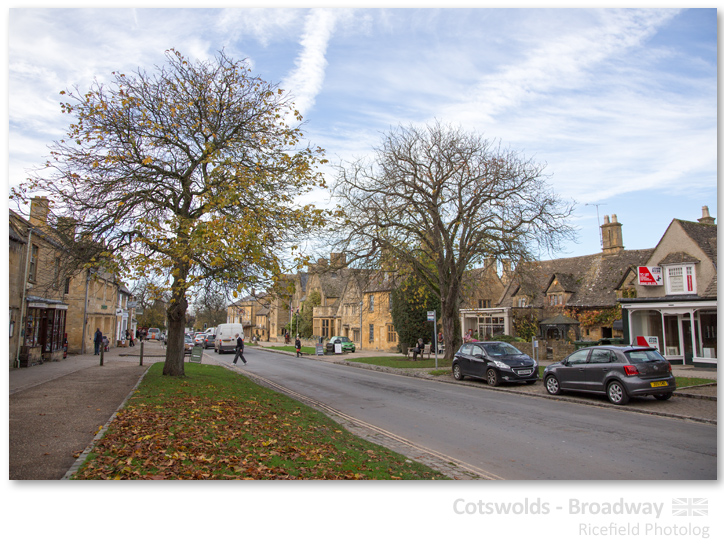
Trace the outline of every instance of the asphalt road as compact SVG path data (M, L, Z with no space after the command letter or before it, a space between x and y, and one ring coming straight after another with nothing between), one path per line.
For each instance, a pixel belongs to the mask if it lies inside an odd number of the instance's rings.
M409 443L466 467L482 477L511 480L683 480L716 479L716 426L694 422L500 392L491 389L454 385L343 366L268 352L250 347L244 352L249 364L238 368L282 386L289 392L331 408L331 412L366 431L368 437L375 433L383 437L383 444L409 454ZM206 352L203 361L230 364L233 356Z

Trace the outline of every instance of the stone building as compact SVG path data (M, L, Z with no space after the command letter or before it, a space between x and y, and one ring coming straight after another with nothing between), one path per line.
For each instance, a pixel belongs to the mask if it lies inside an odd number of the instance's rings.
M652 249L626 250L623 245L622 226L614 215L604 217L604 223L601 227L602 252L591 255L525 263L516 267L496 309L489 312L502 312L506 320L506 328L514 329L516 321L527 317L539 324L538 336L545 340L573 340L596 341L605 338L624 338L617 299L635 294L633 270L650 257Z
M89 269L69 275L63 262L64 251L59 239L58 229L48 226L49 204L47 197L32 198L29 220L10 210L10 253L9 257L10 287L10 366L25 366L62 358L66 351L72 354L92 351L94 333L98 327L114 346L125 336L125 330L133 321L131 294L114 275L95 269ZM73 232L71 225L64 231Z
M636 290L635 297L620 298L623 313L624 332L628 341L656 346L667 359L676 364L693 364L700 367L716 368L718 355L717 333L717 226L706 205L702 210L702 217L696 222L674 219L670 224L656 247L631 274Z
M51 229L45 225L49 203L45 197L32 201L29 221L10 209L9 214L9 291L10 325L9 339L10 367L22 367L63 358L66 333L66 319L68 304L65 299L67 283L62 276L61 265L62 250Z

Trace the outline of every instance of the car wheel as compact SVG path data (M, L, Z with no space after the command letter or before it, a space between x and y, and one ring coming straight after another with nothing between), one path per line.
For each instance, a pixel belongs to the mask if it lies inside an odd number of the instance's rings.
M491 368L489 368L486 374L487 378L487 382L490 386L494 387L499 385L499 378L497 373L495 369Z
M454 379L460 381L464 379L464 375L462 373L459 365L458 364L454 364L452 368L452 371Z
M673 393L666 393L662 394L655 394L654 397L658 400L664 401L670 399L673 395Z
M545 380L545 387L548 393L552 395L559 395L562 393L558 379L553 375L548 375Z
M610 402L616 405L626 405L629 401L629 397L623 385L618 381L612 381L607 388L607 395Z

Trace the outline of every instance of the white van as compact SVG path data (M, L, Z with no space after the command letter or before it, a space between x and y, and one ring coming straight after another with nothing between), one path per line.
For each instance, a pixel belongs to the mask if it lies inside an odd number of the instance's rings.
M219 324L216 329L216 335L214 348L215 352L222 353L228 351L235 351L236 345L236 334L238 333L241 338L244 339L244 335L243 326L240 324Z

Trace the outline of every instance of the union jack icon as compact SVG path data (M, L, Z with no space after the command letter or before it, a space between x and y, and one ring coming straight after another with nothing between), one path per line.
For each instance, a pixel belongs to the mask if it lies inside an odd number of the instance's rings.
M708 499L700 498L681 498L672 500L672 513L676 516L708 516Z

